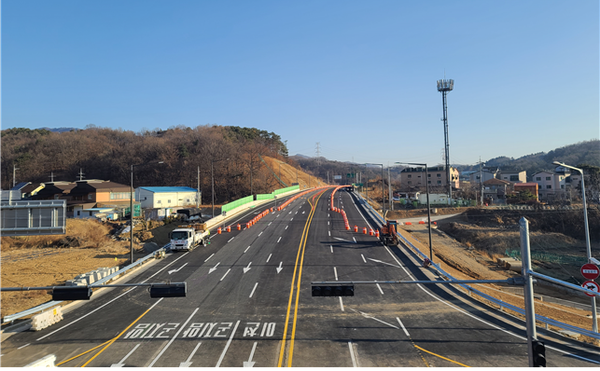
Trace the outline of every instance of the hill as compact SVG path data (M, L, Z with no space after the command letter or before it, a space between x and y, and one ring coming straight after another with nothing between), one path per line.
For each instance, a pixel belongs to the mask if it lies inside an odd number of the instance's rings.
M54 132L44 129L15 128L2 130L1 165L1 181L3 190L9 188L12 183L13 166L17 167L16 182L47 182L51 179L58 181L78 181L80 171L84 173L84 179L101 179L129 185L131 181L131 166L136 164L134 175L134 186L187 186L203 190L205 203L214 179L216 202L221 203L256 193L269 193L281 186L276 174L277 169L267 167L261 156L266 156L286 163L288 158L286 143L277 134L258 129L232 126L199 126L195 128L180 126L162 130L135 132L88 126L83 130ZM291 161L290 166L298 166Z
M539 171L552 171L557 167L552 162L559 161L574 166L580 167L584 165L600 167L600 140L594 139L595 140L586 141L561 147L547 152L543 152L526 155L516 159L503 156L496 157L485 161L485 166L492 167L508 168L512 169L525 170L529 176ZM478 165L456 165L459 171L475 170L479 169Z

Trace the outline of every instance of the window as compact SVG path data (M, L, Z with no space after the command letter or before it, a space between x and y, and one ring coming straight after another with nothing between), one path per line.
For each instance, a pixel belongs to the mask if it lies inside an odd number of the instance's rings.
M171 203L171 200L169 198L168 203Z
M438 179L437 184L440 185L441 183L440 179L439 181Z
M130 195L130 193L128 192L111 192L110 195L110 199L113 200L129 199Z
M518 181L519 179L518 175L510 175L510 181ZM506 180L506 177L505 178Z
M550 185L546 185L546 189L552 189L552 186Z
M437 176L437 178L441 178L441 174L438 173Z
M551 180L551 177L546 177L547 182L548 181Z
M541 181L541 177L536 177L536 181Z
M429 179L431 176L431 174L428 174Z
M162 200L158 200L157 203L160 204L162 203Z
M408 178L411 178L413 176L410 174L409 173Z
M409 181L408 180L408 184L411 184L413 182Z
M93 194L88 194L88 200L93 200Z
M431 184L431 182L432 181L428 180L428 184Z

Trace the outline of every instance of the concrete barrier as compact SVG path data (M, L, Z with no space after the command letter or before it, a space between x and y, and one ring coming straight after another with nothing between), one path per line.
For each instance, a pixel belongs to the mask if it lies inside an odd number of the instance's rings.
M56 367L55 364L56 360L56 356L52 354L51 354L44 357L25 366L26 367Z
M62 320L63 318L62 307L58 306L49 311L43 312L32 317L31 329L35 331L39 331L44 329Z

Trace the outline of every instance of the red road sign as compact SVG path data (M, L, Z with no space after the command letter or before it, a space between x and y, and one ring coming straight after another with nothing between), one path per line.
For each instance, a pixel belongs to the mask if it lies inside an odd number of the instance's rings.
M593 291L597 293L600 292L600 287L596 282L592 281L585 281L582 285L582 287ZM584 293L587 295L591 297L595 296L593 295L588 293Z
M599 277L600 275L600 271L599 269L596 265L589 263L585 264L581 267L581 273L583 277L589 280L593 280Z

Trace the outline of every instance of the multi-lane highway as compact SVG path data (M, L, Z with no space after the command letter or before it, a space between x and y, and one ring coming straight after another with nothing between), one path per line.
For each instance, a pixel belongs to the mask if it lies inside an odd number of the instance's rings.
M252 227L212 236L210 244L186 253L175 253L130 277L129 282L188 282L188 297L152 299L144 287L114 289L66 314L63 321L42 331L17 333L3 342L0 360L3 366L22 366L50 354L56 355L58 365L70 367L85 366L93 367L128 366L148 367L339 366L345 367L400 366L420 367L495 366L524 367L528 364L524 327L522 323L477 304L449 288L411 284L398 285L374 284L356 286L354 297L311 297L311 281L375 281L428 279L434 276L418 265L413 255L403 247L384 246L374 237L346 230L342 216L329 209L332 188L314 191L294 201L283 210L270 213ZM597 348L568 343L548 335L546 354L549 366L576 367L594 367L600 365ZM351 226L375 225L364 213L355 195L338 190L334 203L345 210ZM242 225L273 204L267 204L227 222Z

